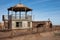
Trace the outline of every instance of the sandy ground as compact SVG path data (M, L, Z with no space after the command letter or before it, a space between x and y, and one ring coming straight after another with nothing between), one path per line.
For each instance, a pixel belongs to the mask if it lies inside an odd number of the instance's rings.
M0 38L0 40L60 40L60 35L56 35L58 33L60 34L60 31L54 31L54 32L44 32L44 33L29 34L31 35L17 36L17 37L13 37L13 38ZM3 35L0 35L0 37ZM56 33L56 34L55 34ZM9 36L9 35L8 36Z

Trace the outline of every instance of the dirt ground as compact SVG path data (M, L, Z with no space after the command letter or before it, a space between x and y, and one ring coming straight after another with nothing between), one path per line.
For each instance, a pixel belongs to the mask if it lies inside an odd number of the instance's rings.
M46 32L33 34L21 36L19 36L11 38L1 38L2 37L3 37L1 32L0 34L0 40L60 40L60 30L58 31ZM7 33L8 34L4 33L2 34L5 34L6 37L6 35L9 36L11 32Z

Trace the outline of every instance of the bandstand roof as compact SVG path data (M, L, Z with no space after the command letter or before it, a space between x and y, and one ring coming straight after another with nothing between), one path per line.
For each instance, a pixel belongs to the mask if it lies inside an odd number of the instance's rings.
M12 7L8 8L9 11L31 11L33 10L29 8L22 4L18 4Z

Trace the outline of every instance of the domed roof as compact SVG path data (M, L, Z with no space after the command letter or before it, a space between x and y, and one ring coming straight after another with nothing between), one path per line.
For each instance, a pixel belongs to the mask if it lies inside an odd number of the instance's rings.
M26 7L26 6L22 4L18 4L13 7Z
M29 8L22 4L18 4L12 7L8 8L8 10L13 11L31 11L33 10Z

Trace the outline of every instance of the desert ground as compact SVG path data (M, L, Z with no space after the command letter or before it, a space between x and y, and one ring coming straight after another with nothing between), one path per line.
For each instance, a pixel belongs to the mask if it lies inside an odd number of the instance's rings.
M12 35L10 33L12 32L5 32L7 33L3 32L4 33L0 32L0 40L60 40L60 30L56 30L58 31L52 31L48 32L38 33L26 35L20 36L10 37ZM8 37L6 37L7 35Z

